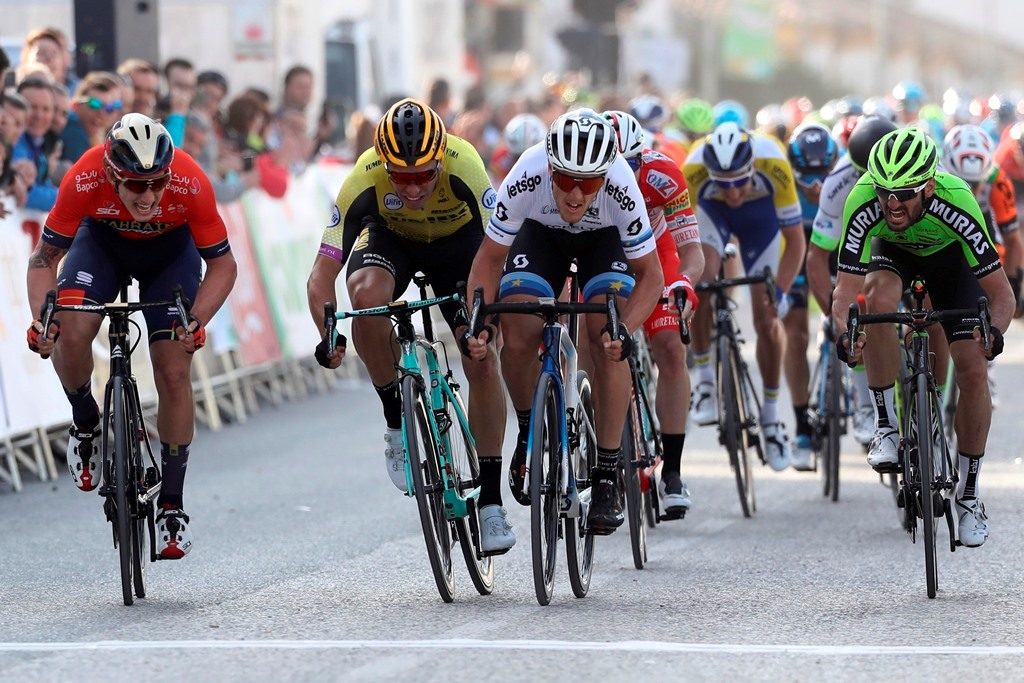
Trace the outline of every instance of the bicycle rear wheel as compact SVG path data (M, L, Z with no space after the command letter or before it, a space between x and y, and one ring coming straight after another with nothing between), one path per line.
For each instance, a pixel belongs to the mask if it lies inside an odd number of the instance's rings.
M453 389L454 401L445 400L445 413L440 415L450 447L449 454L452 467L449 473L460 496L465 496L468 491L480 484L480 466L474 440L460 416L465 417L466 412L460 396ZM492 592L494 570L492 558L479 556L479 524L475 500L468 506L469 514L453 523L457 532L462 552L471 580L479 594L488 595Z
M841 398L843 390L842 374L843 370L838 357L834 354L830 354L828 378L828 383L826 387L827 405L826 437L825 442L825 476L828 482L827 486L832 502L837 502L839 498L839 474L841 446Z
M917 375L915 397L918 466L920 481L920 490L919 501L922 519L927 592L928 598L935 598L938 584L937 567L936 532L935 515L933 490L934 474L932 455L933 450L931 416L929 401L928 378L924 373Z
M733 470L743 515L748 518L752 516L753 508L753 496L751 485L750 470L740 409L741 380L728 337L719 335L717 352L719 372L718 383L720 395L720 426L722 441L728 453L730 465Z
M130 607L134 602L134 585L133 572L135 564L133 536L135 527L130 500L131 489L129 471L131 441L130 424L124 382L124 378L116 375L112 380L111 402L112 412L110 422L114 437L113 462L115 526L120 565L121 584L124 604Z
M453 543L450 524L444 515L443 485L439 472L435 441L428 417L424 392L416 377L408 375L403 378L401 387L403 403L402 425L412 481L428 557L439 594L444 602L452 602L454 598L454 577L451 550Z
M626 507L634 565L636 569L643 569L647 559L645 510L646 506L641 490L640 477L644 474L640 465L644 452L642 427L639 422L635 401L631 401L622 437L622 450L620 467L623 469L626 499Z
M530 480L532 561L535 592L539 604L548 605L552 597L559 531L559 522L561 503L560 471L561 427L564 416L559 415L559 403L554 378L543 372L537 386L531 414L529 482Z
M596 429L594 419L594 412L590 382L585 372L579 372L577 376L577 386L580 399L578 410L574 418L576 422L575 431L578 437L578 444L572 455L572 460L578 493L590 486L590 478L591 472L597 461ZM581 508L580 514L577 518L566 517L564 521L566 551L569 579L574 595L579 598L585 597L589 589L593 566L594 536L586 531L586 517Z

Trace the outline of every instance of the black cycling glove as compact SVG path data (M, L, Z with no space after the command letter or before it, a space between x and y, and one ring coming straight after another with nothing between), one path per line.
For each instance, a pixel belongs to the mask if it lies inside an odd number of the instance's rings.
M322 367L330 369L330 361L328 357L330 352L329 347L329 340L325 336L315 348L314 356L317 361ZM341 347L344 351L347 347L347 339L344 334L338 333L335 345L335 349Z
M849 332L844 332L835 343L837 356L839 360L848 365L850 364L850 360L848 352L848 348L850 337Z
M616 341L620 341L622 345L620 361L625 360L630 357L633 353L635 345L632 337L625 326L620 322L614 335L610 328L606 326L605 332L609 334L612 342Z
M990 326L990 334L991 354L989 357L990 360L998 356L1004 350L1004 342L1003 333L996 326Z

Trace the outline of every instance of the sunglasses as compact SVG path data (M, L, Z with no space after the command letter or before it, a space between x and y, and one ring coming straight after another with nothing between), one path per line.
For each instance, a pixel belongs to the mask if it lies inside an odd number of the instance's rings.
M744 187L751 181L752 175L752 171L748 171L748 172L740 176L722 177L710 176L712 181L721 189L731 189Z
M91 97L78 100L79 104L84 104L94 110L102 110L106 113L112 113L122 108L123 104L122 99L115 100L109 103L105 103L95 97Z
M811 191L820 190L823 184L824 176L818 175L807 174L805 175L796 175L795 180L797 185L805 191Z
M601 189L605 182L605 176L578 178L553 169L551 177L554 185L564 192L569 193L578 187L584 195L589 195L594 193Z
M638 170L642 163L642 155L637 155L626 159L629 166L634 172Z
M122 184L126 189L135 194L142 194L151 189L155 193L159 193L167 186L171 179L171 173L169 169L165 174L149 179L141 179L121 176L112 168L110 168L111 173L119 184Z
M885 188L875 184L874 189L880 202L884 203L888 202L890 198L895 198L897 202L904 203L913 200L927 186L927 181L918 186L909 188Z
M407 186L411 185L422 186L427 184L434 180L439 174L439 164L436 164L433 168L425 171L417 172L398 172L386 167L384 167L390 180L393 184L400 186Z

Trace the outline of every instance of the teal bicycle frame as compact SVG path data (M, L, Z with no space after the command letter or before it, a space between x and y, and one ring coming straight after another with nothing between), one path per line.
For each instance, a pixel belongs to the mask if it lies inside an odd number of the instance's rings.
M443 487L444 514L447 520L452 521L467 517L470 513L468 500L478 501L480 490L478 485L463 493L452 475L455 467L450 436L450 424L439 424L439 419L448 420L445 406L452 405L456 416L474 451L476 446L465 410L455 391L459 388L450 369L443 372L436 347L444 348L442 342L433 341L430 337L429 315L424 315L427 339L416 334L412 321L412 313L440 304L464 301L458 294L412 301L396 301L383 306L352 311L335 312L332 317L336 320L369 316L389 316L396 322L396 336L402 353L396 365L400 381L407 376L412 376L419 387L425 388L425 378L420 358L422 354L429 379L430 392L424 392L429 402L427 414L431 435L438 448L438 461ZM411 459L406 458L407 497L415 496L411 470ZM409 430L415 428L403 416L402 435L404 448L409 452ZM337 338L337 329L331 329L333 343ZM332 328L328 320L324 324Z

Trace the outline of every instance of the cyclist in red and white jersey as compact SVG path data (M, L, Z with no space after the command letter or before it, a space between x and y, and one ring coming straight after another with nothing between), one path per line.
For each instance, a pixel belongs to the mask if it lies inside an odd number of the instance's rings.
M670 297L673 290L681 285L686 292L688 301L682 316L688 321L696 307L697 298L692 281L699 278L705 267L698 226L681 169L668 157L645 146L645 135L640 123L629 113L611 110L602 114L617 133L619 151L634 172L644 199L656 242L665 282L664 296ZM666 518L681 518L691 506L690 491L681 479L680 466L690 400L690 383L685 356L685 347L680 340L678 319L673 304L657 305L643 326L659 371L659 389L656 393L656 412L661 427L663 447L662 491Z

